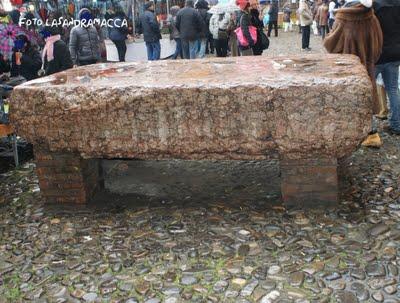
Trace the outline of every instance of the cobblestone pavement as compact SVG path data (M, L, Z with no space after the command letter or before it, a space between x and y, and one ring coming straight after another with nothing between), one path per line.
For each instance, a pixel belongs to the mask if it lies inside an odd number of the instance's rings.
M131 162L117 161L103 163L107 174L106 187L113 191L124 192L126 195L100 194L97 203L83 207L47 206L42 203L33 164L28 164L19 170L0 175L0 302L191 302L347 302L400 302L399 272L400 268L400 172L399 137L380 132L385 145L380 149L362 148L346 161L346 174L342 177L343 191L340 204L332 209L286 209L281 205L279 195L279 171L276 162L254 161L230 162L204 161ZM384 123L379 123L380 131Z
M264 52L263 55L270 56L281 56L288 55L320 53L324 53L326 52L322 45L322 40L320 36L316 36L312 34L310 40L310 44L311 52L303 52L301 49L301 39L302 35L298 33L298 29L295 29L291 32L287 32L279 31L278 38L274 37L272 32L270 39L270 45L269 49Z

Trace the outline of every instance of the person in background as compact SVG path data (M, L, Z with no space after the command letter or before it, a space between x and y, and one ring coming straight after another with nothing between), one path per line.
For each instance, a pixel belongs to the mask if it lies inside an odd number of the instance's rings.
M344 7L340 8L336 11L333 29L325 39L323 45L329 53L350 54L358 56L361 62L366 68L372 83L372 112L375 114L379 113L379 104L377 94L375 78L375 64L378 60L381 54L383 42L383 36L380 24L372 8L372 0L355 0L347 3ZM374 133L369 136L361 145L368 146L379 147L382 143L378 134Z
M300 23L302 30L302 50L305 51L310 51L311 49L309 46L310 42L310 38L311 26L313 19L312 12L310 7L309 0L300 0L299 11L300 19Z
M11 77L21 76L25 78L27 81L35 79L38 77L38 72L41 68L42 64L42 60L39 52L36 48L32 46L27 36L21 34L16 37L14 52L12 56L11 73Z
M277 0L272 0L272 3L268 12L269 16L268 32L268 36L269 38L272 30L272 27L274 27L275 35L275 37L278 37L278 17L279 9Z
M399 79L400 53L400 1L375 0L373 3L373 7L377 18L378 18L383 34L383 44L382 53L376 63L375 70L375 74L376 78L381 73L390 104L391 117L389 121L390 125L386 130L391 134L400 135L400 102Z
M229 23L227 28L228 38L228 48L230 51L230 56L235 57L239 56L239 51L237 37L235 31L239 25L238 24L240 18L236 12L232 12L234 13L230 14L230 18Z
M176 27L176 16L179 10L180 10L179 6L172 6L170 10L170 14L171 14L168 18L169 29L170 35L170 40L174 40L176 43L176 48L175 52L173 56L173 59L177 59L179 55L180 56L182 60L183 58L182 45L179 32L177 28Z
M213 14L210 20L209 30L213 36L215 42L215 46L216 52L217 57L226 57L228 52L228 28L231 18L231 14L227 13Z
M65 42L61 38L62 28L53 26L55 27L48 27L44 30L50 35L45 39L45 45L43 51L42 57L43 65L45 71L45 75L49 75L69 69L73 67L73 64L69 50Z
M322 40L325 39L326 34L329 33L328 20L328 12L329 8L328 7L327 0L324 0L322 4L319 7L316 16L317 23L319 24L320 31L322 38Z
M261 33L263 30L263 23L260 19L260 12L255 8L251 8L250 10L251 20L251 24L257 28L257 41L253 47L253 55L262 55L264 48L263 50L262 42Z
M93 64L97 63L100 59L100 41L98 33L95 27L87 24L92 18L91 12L86 8L82 8L78 14L78 16L82 23L78 25L73 27L70 33L69 49L74 66L80 65L80 66Z
M239 22L239 27L240 27L242 31L244 36L250 45L246 46L239 45L240 55L243 56L252 56L253 54L253 48L255 44L255 42L251 36L250 34L249 27L252 26L251 21L250 8L250 4L248 0L236 0L236 3L239 7L241 11Z
M5 59L2 53L0 53L0 77L4 74L9 72L10 70L10 66L9 61Z
M290 3L286 3L283 9L283 22L284 32L288 32L290 28L290 32L291 30L291 15L292 11L290 7Z
M200 37L198 41L198 51L197 58L204 58L205 56L207 43L209 34L210 34L209 29L210 19L211 15L207 13L209 9L207 0L198 0L195 7L198 11L203 21L203 28L200 33Z
M334 22L335 22L335 11L339 6L337 1L335 0L331 0L329 3L328 10L329 14L328 23L329 30L332 30Z
M118 52L119 62L125 62L125 57L127 49L126 43L125 41L127 38L128 31L128 27L127 25L123 25L123 20L126 20L126 17L124 13L121 8L118 8L115 13L113 19L114 17L113 25L109 30L109 37L115 45L117 49Z
M150 1L145 4L145 12L141 15L140 20L140 29L143 34L146 45L147 51L148 60L151 61L159 60L161 53L161 48L160 41L161 37L160 26L157 20L156 16L154 12L155 8L154 2Z
M198 41L200 38L205 26L203 19L198 11L194 7L194 0L186 0L185 7L178 12L176 20L176 26L179 32L182 43L183 54L185 59L196 59L198 52Z

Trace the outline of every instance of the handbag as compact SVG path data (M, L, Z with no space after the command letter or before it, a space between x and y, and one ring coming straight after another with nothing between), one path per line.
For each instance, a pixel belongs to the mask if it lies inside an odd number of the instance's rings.
M240 20L240 25L235 31L235 33L237 37L238 42L241 47L248 47L249 45L249 43L244 35L243 30L242 32L241 26L243 15ZM250 35L251 36L254 43L255 45L257 41L257 28L253 26L250 26L248 27Z

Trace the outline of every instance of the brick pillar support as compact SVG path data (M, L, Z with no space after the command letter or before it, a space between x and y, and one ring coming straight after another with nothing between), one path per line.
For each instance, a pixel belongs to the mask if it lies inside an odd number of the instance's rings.
M100 169L100 159L83 159L79 156L74 154L64 154L52 153L35 150L36 170L38 177L42 196L47 203L73 203L82 204L90 201L96 190L100 185L101 176Z
M281 189L283 201L287 206L322 206L335 205L338 201L338 166L337 159L333 158L315 158L313 159L306 159L294 160L282 159L280 163L281 171Z

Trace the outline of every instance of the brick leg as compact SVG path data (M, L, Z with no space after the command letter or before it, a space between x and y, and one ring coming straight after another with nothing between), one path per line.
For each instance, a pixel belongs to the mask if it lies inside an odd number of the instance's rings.
M320 158L318 159L311 159L291 160L283 159L280 164L281 170L281 190L284 203L289 206L311 206L315 205L324 206L337 204L338 198L338 187L337 160L333 158Z
M47 203L77 203L82 204L90 201L96 190L100 185L101 174L100 173L100 160L96 159L83 159L76 155L72 154L63 154L49 153L35 150L36 170L38 176L41 193Z

